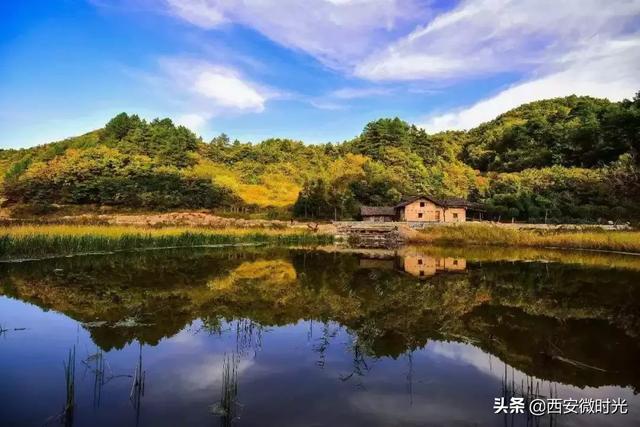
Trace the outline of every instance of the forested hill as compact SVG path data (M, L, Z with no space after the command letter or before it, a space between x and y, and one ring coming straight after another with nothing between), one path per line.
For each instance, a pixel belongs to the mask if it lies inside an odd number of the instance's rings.
M168 119L148 121L123 113L113 118L104 128L78 137L23 150L0 150L0 175L3 205L13 208L26 208L42 213L60 205L102 205L144 209L211 208L237 208L260 215L301 216L317 218L354 217L360 205L392 205L408 195L427 193L437 197L464 197L483 204L499 218L536 221L545 217L558 221L640 220L640 93L631 100L615 103L600 99L573 96L535 102L521 106L467 132L453 131L430 134L399 119L381 119L367 124L360 136L344 143L313 145L286 139L271 139L255 144L232 141L224 134L208 142Z
M482 171L519 171L529 168L540 168L555 165L592 168L602 166L618 160L619 156L638 149L639 115L638 100L613 103L607 100L585 97L570 96L525 104L502 115L497 118L470 131L463 155L464 162Z

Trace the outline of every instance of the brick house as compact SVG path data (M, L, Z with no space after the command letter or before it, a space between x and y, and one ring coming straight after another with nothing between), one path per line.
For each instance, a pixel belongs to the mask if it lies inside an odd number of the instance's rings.
M413 222L444 222L448 223L459 222L466 222L467 210L471 205L465 200L460 198L438 199L429 196L421 195L410 198L393 207L373 207L363 206L360 213L363 221L384 222L392 221Z

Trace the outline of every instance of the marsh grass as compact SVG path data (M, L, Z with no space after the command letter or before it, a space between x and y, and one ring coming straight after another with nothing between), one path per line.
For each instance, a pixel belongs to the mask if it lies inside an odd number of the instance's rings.
M560 231L511 229L492 225L472 224L464 224L455 226L443 227L435 227L423 230L412 238L412 243L431 243L441 245L477 245L533 247L600 250L635 253L640 253L640 231L610 231L600 230Z
M178 227L158 228L114 226L27 225L4 228L0 233L0 259L33 258L79 254L160 248L191 247L225 244L252 243L303 244L317 244L330 243L334 238L328 234L311 233L305 230L295 229L257 229L237 228L215 229Z

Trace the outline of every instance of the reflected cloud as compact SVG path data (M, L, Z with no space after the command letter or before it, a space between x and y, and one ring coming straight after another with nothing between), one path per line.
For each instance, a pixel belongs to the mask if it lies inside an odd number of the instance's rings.
M178 383L171 385L180 389L184 392L196 392L208 390L213 390L217 391L222 384L222 375L226 356L224 353L208 354L200 360L187 366L181 366L177 368L176 376L179 380ZM241 359L237 365L237 372L239 376L251 368L255 366L255 361L250 359Z
M354 409L387 425L394 425L410 423L417 425L484 425L484 423L479 424L478 413L464 412L461 408L461 402L449 395L436 394L419 396L414 396L413 404L409 406L406 391L394 393L361 393L350 396L349 403ZM491 410L488 406L487 413Z

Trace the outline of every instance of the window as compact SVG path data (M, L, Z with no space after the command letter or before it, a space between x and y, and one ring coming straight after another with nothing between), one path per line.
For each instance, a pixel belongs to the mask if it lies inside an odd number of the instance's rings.
M458 213L453 213L453 219L457 220L458 218Z
M425 207L425 202L420 202L420 207Z
M423 260L422 259L418 259L417 262L419 265L423 264Z
M456 266L458 265L458 260L453 260L453 265Z
M423 214L422 213L418 213L418 218L423 218Z
M425 274L425 272L421 270L419 273L420 276L424 276Z

